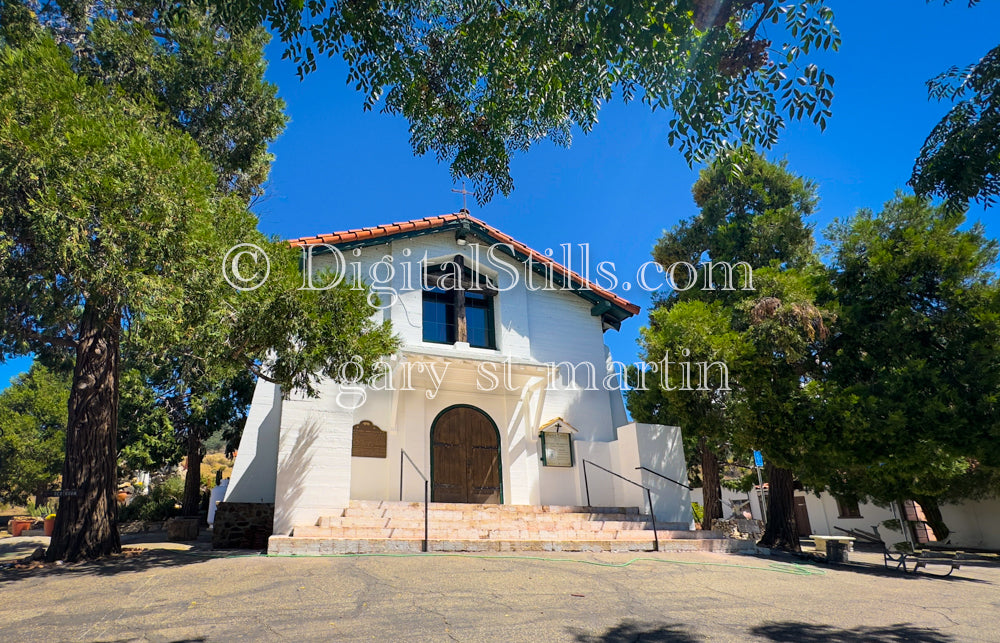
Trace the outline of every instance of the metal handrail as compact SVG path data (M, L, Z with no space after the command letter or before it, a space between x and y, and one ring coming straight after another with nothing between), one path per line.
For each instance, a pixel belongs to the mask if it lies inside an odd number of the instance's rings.
M587 503L588 507L592 506L589 491L589 485L586 465L589 464L598 468L622 480L645 490L647 498L654 535L654 551L659 551L658 536L656 526L655 514L651 498L651 489L641 484L631 480L602 466L585 459L583 459L583 470L585 482L585 488Z
M685 488L689 490L693 490L690 486L677 481L663 474L644 466L640 466L635 468L638 470L642 470L646 471L675 484Z
M429 481L409 455L402 448L400 451L400 479L399 498L401 502L403 498L404 468L404 458L408 461L416 472L424 480L424 537L422 545L422 552L428 552L429 520Z

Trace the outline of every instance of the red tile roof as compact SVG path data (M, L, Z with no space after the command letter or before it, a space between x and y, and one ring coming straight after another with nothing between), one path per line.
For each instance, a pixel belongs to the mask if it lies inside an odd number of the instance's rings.
M333 245L391 236L404 233L440 228L451 222L466 220L483 228L489 236L501 243L511 244L515 251L528 256L535 262L550 266L563 277L570 279L573 286L590 291L633 315L639 313L640 307L613 293L600 287L567 268L464 211L456 213L440 215L396 223L375 226L291 240L290 245L294 247L324 243Z

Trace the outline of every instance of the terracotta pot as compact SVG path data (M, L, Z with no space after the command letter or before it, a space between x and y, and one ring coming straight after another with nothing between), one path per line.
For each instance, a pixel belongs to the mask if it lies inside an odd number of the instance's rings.
M54 530L55 518L46 518L44 521L44 532L45 536L51 537Z
M31 529L34 521L26 519L18 519L16 518L11 521L11 532L14 537L20 536L23 531Z
M119 503L124 503L129 495L125 492L119 492L117 495L117 499Z

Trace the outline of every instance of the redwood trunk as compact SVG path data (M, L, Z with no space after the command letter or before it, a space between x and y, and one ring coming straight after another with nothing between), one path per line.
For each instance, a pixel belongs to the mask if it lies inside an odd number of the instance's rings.
M116 443L119 395L120 311L107 312L88 300L80 323L73 383L68 405L65 458L62 473L62 489L76 495L63 495L60 500L47 557L48 561L90 559L121 552L120 541L117 529L117 448Z
M768 515L767 524L763 535L758 545L769 548L797 552L801 550L794 515L794 489L792 472L786 469L780 468L768 463L766 467L769 488L768 499Z
M187 469L181 514L185 516L195 517L199 514L201 494L201 487L200 470L202 458L201 448L202 446L199 432L193 428L189 428L187 444Z
M724 515L721 496L721 487L719 462L715 452L710 449L704 436L700 442L699 449L701 457L701 470L704 512L703 510L702 530L711 530L714 519L722 519Z

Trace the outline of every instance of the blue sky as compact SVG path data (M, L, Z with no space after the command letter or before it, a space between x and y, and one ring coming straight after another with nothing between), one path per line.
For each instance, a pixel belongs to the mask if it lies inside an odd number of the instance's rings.
M964 1L950 4L894 1L833 3L844 42L839 52L814 58L836 78L833 116L825 133L808 123L792 123L769 157L787 159L791 170L818 182L821 204L813 222L821 232L833 218L848 216L861 207L877 208L907 183L915 156L928 132L947 110L945 105L927 101L925 81L951 66L972 63L998 42L1000 6L990 2L969 10ZM446 164L412 154L405 120L361 111L362 97L346 84L344 68L337 60L320 60L319 70L299 82L292 65L280 59L281 43L271 43L268 78L278 85L292 122L271 148L276 157L266 198L257 206L262 231L292 238L456 211L462 206ZM653 113L638 103L626 105L615 99L601 111L599 124L590 135L577 135L569 150L544 142L513 162L514 192L483 207L470 203L471 213L540 251L567 243L590 243L592 263L614 261L620 274L634 273L650 256L651 248L663 230L697 213L689 192L698 175L666 141L668 113ZM617 360L636 360L636 337L645 320L648 295L634 289L619 294L644 307L642 313L604 336ZM991 237L1000 237L999 210L974 206L969 218L983 220ZM23 358L0 364L0 386L31 364Z

